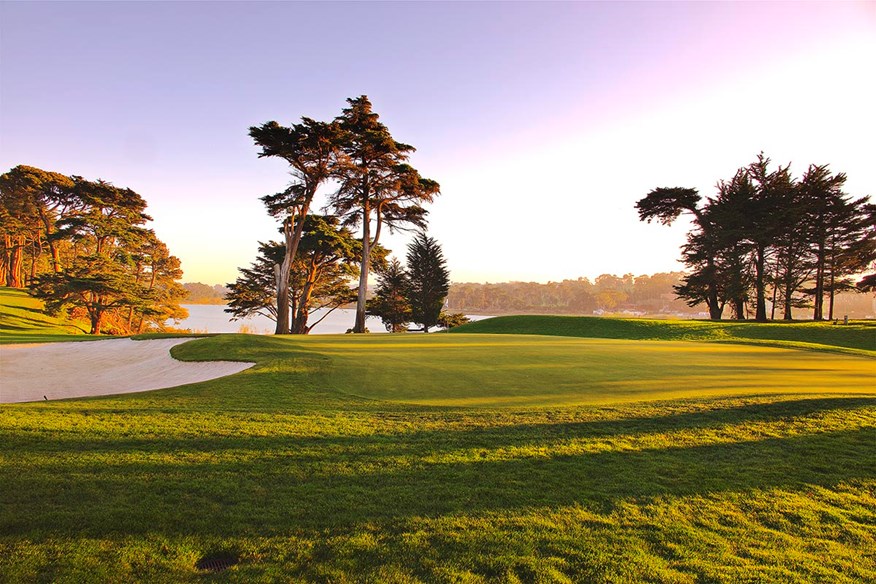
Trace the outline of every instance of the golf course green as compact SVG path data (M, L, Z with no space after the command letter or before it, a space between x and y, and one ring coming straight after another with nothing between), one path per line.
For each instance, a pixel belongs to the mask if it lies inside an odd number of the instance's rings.
M0 582L208 581L261 582L858 582L876 580L876 337L867 325L664 322L659 325L566 317L515 317L473 324L453 334L285 337L219 334L174 347L178 360L249 360L257 365L237 375L191 385L136 394L0 406ZM31 322L0 325L4 343L48 326Z

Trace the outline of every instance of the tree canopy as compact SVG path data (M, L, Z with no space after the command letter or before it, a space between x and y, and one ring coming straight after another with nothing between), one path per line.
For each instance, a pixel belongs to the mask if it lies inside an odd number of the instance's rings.
M163 329L167 320L184 318L187 312L178 305L186 292L177 281L182 275L179 261L145 224L152 219L145 213L147 203L138 193L102 180L92 181L79 176L68 176L21 164L0 176L0 210L4 240L1 272L6 284L15 287L29 286L33 294L43 299L50 311L72 310L90 318L92 335L108 330L120 333L141 332L144 328ZM26 258L30 263L28 272L23 269Z

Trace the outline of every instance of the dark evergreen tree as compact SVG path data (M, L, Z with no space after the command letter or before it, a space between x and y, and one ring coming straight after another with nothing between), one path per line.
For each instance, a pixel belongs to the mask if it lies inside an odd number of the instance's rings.
M411 306L411 320L416 323L421 324L424 332L437 325L446 298L449 290L449 273L440 245L421 231L408 246L407 261L408 269L409 291L408 299Z
M393 258L384 269L379 272L378 283L374 297L368 301L368 315L380 317L388 332L405 332L412 319L411 303L408 299L410 292L410 284L407 272L397 259Z

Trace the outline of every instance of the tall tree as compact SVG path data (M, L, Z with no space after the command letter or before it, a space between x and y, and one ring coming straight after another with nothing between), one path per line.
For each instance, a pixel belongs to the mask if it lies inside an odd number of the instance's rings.
M142 299L141 290L133 274L123 262L103 254L93 253L76 257L70 268L60 273L47 273L39 276L33 289L34 296L44 300L47 311L51 314L56 314L71 306L83 308L87 313L91 324L90 335L101 335L105 330L105 318L111 311L140 306Z
M432 201L439 192L439 183L423 177L406 162L415 148L395 140L374 111L370 102L365 95L348 99L349 106L336 120L342 133L334 174L340 188L330 197L330 203L336 214L344 218L346 224L353 227L362 226L362 245L355 325L353 331L359 333L365 332L367 282L371 265L371 250L378 242L384 225L389 229L424 228L426 211L421 204ZM376 223L372 236L372 222Z
M746 216L744 236L751 244L753 252L755 299L755 319L759 322L767 321L766 304L766 288L768 276L768 267L767 263L775 241L785 230L787 223L783 215L786 207L793 199L795 186L790 174L790 166L780 167L772 171L769 168L770 159L760 153L756 161L745 168L746 182L746 197L741 207ZM749 183L753 189L747 189Z
M131 261L134 275L140 294L140 303L130 307L126 327L129 332L142 333L146 324L159 330L164 329L164 324L169 320L180 321L188 316L188 311L179 305L187 296L187 291L178 281L182 276L181 261L170 253L168 247L150 229L143 232L143 236L139 243L131 248Z
M449 288L449 273L440 245L432 238L420 231L408 247L407 259L408 271L408 297L411 307L411 320L422 325L423 331L428 333L430 328L437 325Z
M809 291L813 298L813 320L824 320L824 301L826 293L832 298L835 290L847 286L846 277L864 270L875 255L873 232L874 214L868 196L853 201L843 190L846 180L845 173L831 173L827 165L810 165L800 182L801 202L808 211L808 227L811 231L810 250L813 259L815 276L813 286ZM833 317L830 310L828 318Z
M284 236L284 254L274 270L276 293L276 334L288 334L290 330L289 278L311 205L319 187L330 177L330 164L335 153L338 139L338 130L336 124L329 124L304 117L301 123L286 128L273 121L250 129L250 135L261 149L259 157L279 157L288 162L292 168L293 182L287 189L279 193L261 198L271 215L283 221L281 230Z
M865 271L876 258L876 205L869 203L869 196L854 200L844 200L841 212L843 219L829 238L829 256L827 266L828 279L825 287L829 296L828 319L834 319L835 296L839 292L857 289L852 277Z
M178 259L170 255L165 245L149 230L142 227L150 218L145 213L146 203L140 195L130 189L117 187L105 181L93 182L74 176L71 195L76 201L71 211L57 220L58 236L69 237L79 249L70 266L66 266L59 272L46 273L37 278L33 290L34 295L45 300L47 309L55 312L71 307L85 310L91 322L91 334L100 334L106 330L129 332L142 326L143 322L151 322L160 328L166 318L182 318L185 312L177 305L184 295L184 289L174 281L181 276Z

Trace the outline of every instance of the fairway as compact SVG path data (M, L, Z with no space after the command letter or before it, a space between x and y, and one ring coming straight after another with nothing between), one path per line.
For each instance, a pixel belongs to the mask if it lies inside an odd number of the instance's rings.
M201 581L256 582L618 582L838 582L851 584L876 579L876 499L874 358L863 348L856 354L715 342L461 334L285 337L222 334L185 343L172 349L178 359L252 361L256 366L230 377L157 391L94 398L4 405L0 410L0 466L0 580L11 582ZM203 567L210 558L226 558L229 568L216 574Z
M614 340L515 335L456 334L452 335L406 335L361 337L325 336L285 339L285 350L308 352L328 360L323 372L324 385L360 397L425 405L494 407L605 404L634 401L777 394L863 394L876 392L876 359L823 352L723 343ZM187 355L186 348L180 348L178 354Z

